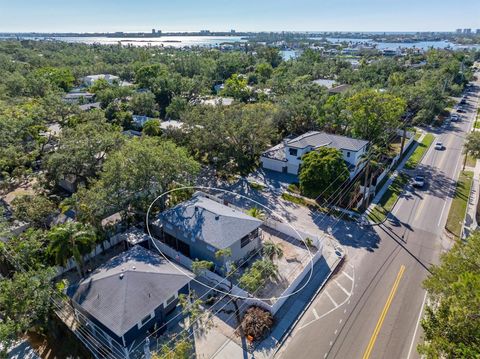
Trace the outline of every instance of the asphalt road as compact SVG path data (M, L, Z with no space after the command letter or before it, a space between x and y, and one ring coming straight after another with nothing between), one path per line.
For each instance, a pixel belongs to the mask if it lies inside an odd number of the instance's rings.
M431 147L418 167L418 171L426 175L428 183L424 189L414 189L408 186L391 214L398 219L397 223L387 222L383 225L364 230L357 238L337 238L347 249L347 261L312 303L277 356L284 359L315 358L407 358L418 358L416 347L421 334L419 322L426 295L420 284L428 273L428 267L433 263L437 263L441 251L448 249L451 243L443 237L444 228L460 167L462 147L466 133L470 130L476 112L480 83L476 83L476 92L469 95L468 110L460 122L454 123L448 128L433 132L447 149L438 151Z

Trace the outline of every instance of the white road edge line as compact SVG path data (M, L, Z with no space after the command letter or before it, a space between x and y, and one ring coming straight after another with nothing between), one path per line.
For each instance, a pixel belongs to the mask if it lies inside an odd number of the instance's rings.
M343 274L352 281L353 281L353 279L349 274L344 271L342 271Z
M443 215L447 202L447 200L445 200L444 203L441 213L439 217L439 219L437 225L438 226L440 226L441 220L442 222Z
M407 359L411 359L410 358L415 341L415 339L419 326L423 311L424 307L427 297L427 292L425 292L424 298L421 306L419 314L417 320L414 332L411 343L409 349L407 357Z
M334 309L338 308L338 305L326 289L325 292L325 293L327 296L335 306L336 308Z
M338 282L335 278L333 281L338 285L336 286L339 286L346 295L350 295L350 293L339 283Z

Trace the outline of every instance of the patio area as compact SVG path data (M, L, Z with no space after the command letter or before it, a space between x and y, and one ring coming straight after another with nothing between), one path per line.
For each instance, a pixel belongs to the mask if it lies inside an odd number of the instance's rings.
M273 304L276 300L292 283L305 268L310 265L312 256L314 256L318 249L314 247L307 248L301 241L265 225L261 227L262 231L262 243L268 242L272 242L278 245L282 248L283 254L281 258L276 257L272 260L278 267L278 275L276 279L268 282L256 293L256 297L267 298L273 298L267 301L269 304Z

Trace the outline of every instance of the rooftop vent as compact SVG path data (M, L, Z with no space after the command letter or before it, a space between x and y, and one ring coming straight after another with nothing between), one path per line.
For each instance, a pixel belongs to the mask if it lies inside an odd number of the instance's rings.
M123 279L124 278L124 274L122 272L119 276L120 279Z
M136 270L136 266L133 266L132 269L135 270Z
M215 218L215 220L219 220L220 216L219 218L219 215L216 215Z

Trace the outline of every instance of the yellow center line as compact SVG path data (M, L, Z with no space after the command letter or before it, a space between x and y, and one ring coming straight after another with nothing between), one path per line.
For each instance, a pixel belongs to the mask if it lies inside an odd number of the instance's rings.
M402 264L398 273L395 281L389 295L381 314L378 320L373 333L363 356L363 359L368 359L370 356L379 333L389 309L399 285L401 279L403 275L406 267Z

